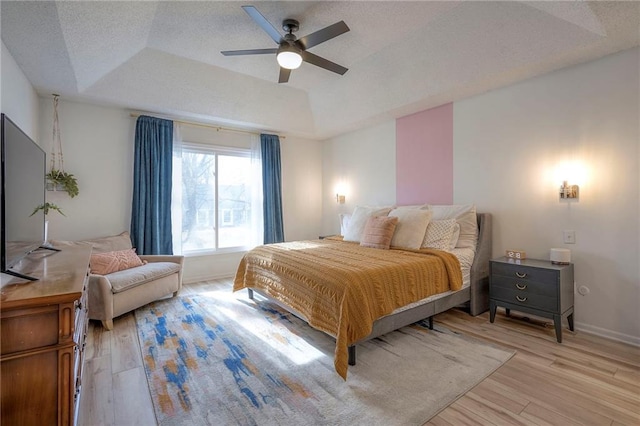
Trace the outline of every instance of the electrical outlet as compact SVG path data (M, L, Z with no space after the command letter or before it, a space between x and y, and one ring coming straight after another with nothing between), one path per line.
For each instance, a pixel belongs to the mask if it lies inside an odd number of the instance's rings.
M564 231L563 232L563 240L565 244L575 244L576 240L575 239L575 231L571 230L566 230Z

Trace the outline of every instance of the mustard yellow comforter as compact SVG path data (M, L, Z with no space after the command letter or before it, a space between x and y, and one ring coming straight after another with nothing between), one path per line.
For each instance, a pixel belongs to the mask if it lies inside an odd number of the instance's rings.
M354 243L326 239L275 244L260 246L248 252L241 261L234 282L234 291L246 288L254 288L279 301L299 314L303 315L310 325L337 338L333 365L339 375L346 379L348 364L348 346L370 334L374 321L400 307L438 293L460 289L462 285L462 275L458 259L453 255L444 251L425 249L413 251L392 249L386 250L366 248Z

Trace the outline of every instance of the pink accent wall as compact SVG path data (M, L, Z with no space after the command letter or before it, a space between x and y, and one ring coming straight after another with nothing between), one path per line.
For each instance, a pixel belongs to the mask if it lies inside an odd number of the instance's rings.
M396 120L396 204L401 205L425 203L440 204L453 204L453 104L449 103L444 105L400 118Z

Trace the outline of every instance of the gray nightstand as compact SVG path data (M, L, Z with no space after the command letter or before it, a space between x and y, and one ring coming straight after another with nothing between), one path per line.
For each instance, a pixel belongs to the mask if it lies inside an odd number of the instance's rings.
M548 261L531 259L519 260L504 258L490 260L490 323L494 322L497 305L505 308L508 315L511 309L553 319L557 341L562 343L562 318L566 315L570 331L574 330L573 318L574 308L574 264L564 265L556 265Z

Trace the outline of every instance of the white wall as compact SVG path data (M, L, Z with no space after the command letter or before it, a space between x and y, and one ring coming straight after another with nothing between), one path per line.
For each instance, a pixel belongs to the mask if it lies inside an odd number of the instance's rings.
M126 109L104 107L85 103L72 102L61 99L58 108L58 112L66 171L74 174L78 178L80 194L71 200L66 193L47 192L48 200L59 205L67 216L50 214L49 238L61 240L78 240L116 234L130 229L135 120ZM297 138L286 138L281 141L283 200L285 235L288 240L297 239L318 238L321 210L321 143ZM184 280L190 282L234 275L242 253L219 254L187 257L185 265ZM40 103L42 117L40 124L40 133L46 152L50 151L51 142L53 98L41 98ZM183 139L198 142L220 134L206 129L183 126ZM227 132L226 139L231 138L234 146L243 146L247 139Z
M291 136L281 139L281 164L283 216L285 241L312 239L317 239L321 232L321 224L323 200L322 195L322 142L309 140Z
M15 61L2 41L0 60L0 74L1 78L0 91L0 111L4 113L30 137L42 146L39 136L38 128L39 112L38 97L36 92L33 87Z
M396 150L395 146L396 134L395 120L390 120L371 127L359 130L324 141L323 151L322 176L323 181L322 198L323 205L322 234L336 234L340 232L338 213L351 213L356 205L395 205L396 195ZM336 191L338 186L342 186L346 194L346 204L336 204Z
M640 344L640 326L639 219L640 177L638 155L640 119L639 102L639 49L633 49L582 65L558 71L454 104L454 200L475 200L479 210L494 214L494 256L500 256L507 248L524 249L529 257L548 259L551 246L571 249L577 287L585 286L591 291L587 296L575 295L576 328ZM557 191L562 179L556 171L566 162L579 163L584 170L575 178L580 185L579 202L559 202ZM562 230L576 230L576 244L563 244Z
M49 213L49 239L78 240L116 234L129 229L132 191L134 121L124 109L103 107L84 103L70 102L60 98L58 108L58 113L65 171L74 174L78 181L79 195L72 199L64 192L47 192L47 199L61 207L67 217L54 213ZM40 98L40 136L48 158L51 151L53 118L53 97Z

